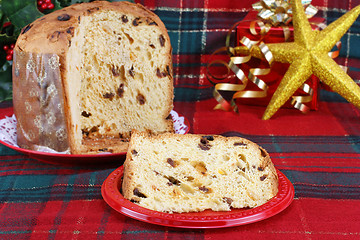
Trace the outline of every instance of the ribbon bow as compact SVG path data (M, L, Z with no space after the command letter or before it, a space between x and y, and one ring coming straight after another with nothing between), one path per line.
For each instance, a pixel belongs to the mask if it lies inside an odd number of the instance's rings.
M258 16L262 21L270 24L273 26L284 25L288 25L292 20L292 10L290 4L288 0L262 0L252 5L253 9L259 12ZM313 17L318 11L315 7L311 5L311 0L302 0L302 3L305 9L305 12L308 18Z

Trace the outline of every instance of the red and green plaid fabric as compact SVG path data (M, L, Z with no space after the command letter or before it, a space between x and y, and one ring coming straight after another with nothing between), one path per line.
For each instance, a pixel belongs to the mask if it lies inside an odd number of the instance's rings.
M211 54L218 48L225 46L225 38L229 28L236 22L242 20L250 10L252 12L252 4L258 1L237 1L225 0L221 1L217 0L198 1L186 0L179 1L169 0L142 0L135 1L143 4L158 14L167 27L171 39L173 50L173 57L175 80L175 100L180 101L194 101L212 98L212 87L207 80L205 75L206 71L206 64ZM360 48L358 48L360 41L359 35L360 31L360 22L359 18L341 40L342 44L340 56L335 59L338 63L348 68L348 73L355 81L360 82ZM360 4L360 0L332 0L328 1L322 0L313 0L311 3L319 10L316 16L324 18L326 24L329 24L338 18L350 9ZM321 98L330 101L343 101L335 94L322 91Z
M111 209L101 198L101 185L105 179L120 163L113 166L82 167L78 166L62 166L43 163L20 154L4 146L0 145L0 239L178 239L350 239L360 239L360 111L334 93L322 90L318 111L312 111L305 115L294 109L282 109L269 121L260 120L265 107L239 105L240 114L211 110L217 103L212 97L212 87L207 81L204 73L208 57L214 50L224 45L227 30L233 23L242 19L251 8L252 1L209 0L205 1L175 0L137 0L158 14L168 28L173 48L175 95L175 110L185 115L191 125L191 133L220 134L228 136L242 136L255 142L267 149L276 167L286 175L295 187L295 200L286 210L266 220L243 226L219 229L189 230L158 226L138 221L124 216ZM341 55L337 60L341 64L349 67L349 74L355 81L359 81L360 57L360 35L360 18L342 39ZM360 0L330 1L313 0L312 4L319 8L318 16L326 19L327 23L332 22L349 9L359 4ZM8 107L9 103L3 103L1 107Z

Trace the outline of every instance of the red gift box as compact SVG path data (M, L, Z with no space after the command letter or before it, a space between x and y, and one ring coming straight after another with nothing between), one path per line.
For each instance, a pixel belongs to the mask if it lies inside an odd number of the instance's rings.
M262 98L240 98L236 99L236 103L253 105L266 106L269 104L270 100L278 86L281 80L288 68L289 64L275 62L271 67L271 71L268 75L257 76L268 85L267 96ZM237 27L236 36L237 43L239 43L240 39L245 36L251 39L257 39L250 31L250 22L257 20L257 12L250 12ZM274 43L285 42L284 31L282 27L272 27L261 40L265 43ZM318 110L318 99L319 79L313 75L305 82L313 89L313 93L311 102L305 103L311 110ZM252 57L249 62L243 64L239 67L247 74L250 68L259 67L267 67L266 62ZM323 18L314 17L309 20L313 23L312 25L313 29L319 29L318 24L324 22ZM245 90L259 90L256 85L249 81L249 82ZM293 96L307 96L309 95L300 89L295 92ZM289 99L283 107L290 108L294 108L291 104L291 99ZM290 37L289 41L293 41L293 30L292 26L289 26L290 33ZM260 32L260 28L257 24L255 28L257 32Z

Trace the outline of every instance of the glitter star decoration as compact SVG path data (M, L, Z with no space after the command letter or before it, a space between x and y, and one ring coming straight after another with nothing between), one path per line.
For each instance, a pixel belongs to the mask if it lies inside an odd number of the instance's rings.
M360 109L360 88L328 54L350 27L357 18L360 13L360 5L349 11L321 31L316 30L312 30L300 0L292 0L293 21L294 33L294 42L277 43L267 44L268 47L272 54L275 61L285 63L291 63L273 96L263 115L264 120L270 119L277 111L295 92L313 74L326 84L333 90ZM251 55L255 57L261 57L262 54L258 46L254 46L251 50Z

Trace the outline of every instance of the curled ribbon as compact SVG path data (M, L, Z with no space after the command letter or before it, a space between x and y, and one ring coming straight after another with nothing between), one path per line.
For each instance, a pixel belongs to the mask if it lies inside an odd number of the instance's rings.
M212 54L214 55L221 52L226 52L230 58L229 62L221 60L216 60L207 65L207 75L209 82L213 84L215 88L213 93L214 97L219 103L214 109L220 109L228 111L232 110L238 113L238 109L234 99L239 98L257 98L266 97L268 86L264 81L257 77L259 75L265 75L269 73L271 69L270 68L273 62L273 57L266 44L258 41L254 41L244 36L240 41L241 44L249 50L249 54L245 56L238 56L236 52L237 47L230 47L230 37L233 30L241 23L237 21L230 29L226 39L226 47L219 49ZM253 68L249 69L249 73L246 75L242 69L236 65L246 63L251 59L250 52L253 45L259 44L261 51L268 63L269 67L265 68ZM226 69L227 73L222 76L213 75L209 69L214 65L223 65ZM234 83L216 83L210 79L223 80L228 79L229 75L232 71L240 82L240 83L232 84ZM220 91L225 91L236 92L234 93L229 103L220 93ZM260 90L256 91L252 90L245 90L249 81L253 82Z
M212 54L213 55L223 52L231 59L229 61L219 60L214 60L207 65L206 75L210 83L214 85L213 97L219 102L213 109L221 109L227 111L233 111L238 112L238 108L234 100L238 98L262 98L267 96L268 85L259 77L269 74L274 60L271 52L267 46L262 40L271 28L272 26L271 22L274 22L274 18L268 17L269 21L254 21L250 22L250 31L253 36L258 36L259 40L254 40L244 37L238 43L242 46L230 47L231 34L242 21L237 22L230 28L226 37L226 43L225 47L219 49ZM288 1L263 0L253 5L254 8L260 9L260 4L263 11L258 12L264 20L264 9L271 10L274 14L267 12L267 16L272 16L278 14L288 14L277 18L277 20L282 19L280 27L283 29L285 41L289 41L291 35L288 25L288 16L292 21L292 13ZM305 83L300 88L306 95L292 96L291 103L293 107L306 114L311 109L305 103L311 102L313 97L313 90L309 85ZM258 45L263 55L268 67L258 67L249 69L247 76L239 65L246 63L251 59L250 51L254 45ZM303 0L302 2L306 10L306 13L309 18L315 15L318 10L311 5L311 0ZM226 73L221 76L216 76L210 72L210 68L216 65L226 67ZM229 80L232 72L241 83L231 83L225 82L217 83L213 80L220 81ZM338 56L341 48L341 41L336 44L337 50L328 53L330 57L335 58ZM245 90L249 81L255 84L259 90ZM243 53L245 47L249 53L244 56L239 56L237 51L240 47ZM229 102L221 93L232 92L233 94ZM314 23L320 30L327 26L322 23ZM276 25L280 25L279 20ZM229 93L227 97L229 100Z
M228 62L223 60L214 60L207 65L207 70L206 75L210 83L214 85L213 97L219 102L213 109L219 109L227 111L233 111L238 112L238 108L234 100L238 98L262 98L267 96L268 85L259 77L269 74L274 61L273 55L267 46L262 40L264 34L261 34L260 40L252 40L244 36L239 42L242 46L231 47L230 42L231 34L236 27L241 23L237 22L230 28L226 38L226 46L215 51L212 56L219 53L225 52L230 59ZM249 68L247 76L245 73L238 65L240 65L249 62L251 58L250 52L254 45L258 45L263 55L268 67L261 67ZM310 110L304 103L312 101L313 90L311 88L308 84L304 84L301 88L308 96L294 96L291 102L294 107L305 113ZM214 66L222 66L226 68L226 73L220 76L215 75L211 73L210 68ZM214 81L222 81L229 80L231 72L232 72L241 83L218 83ZM232 96L231 100L227 101L220 92L235 92ZM256 85L259 90L245 90L249 82L249 81ZM244 48L248 50L248 54L244 56L239 56L238 53L239 48L241 48L241 52L244 52Z

